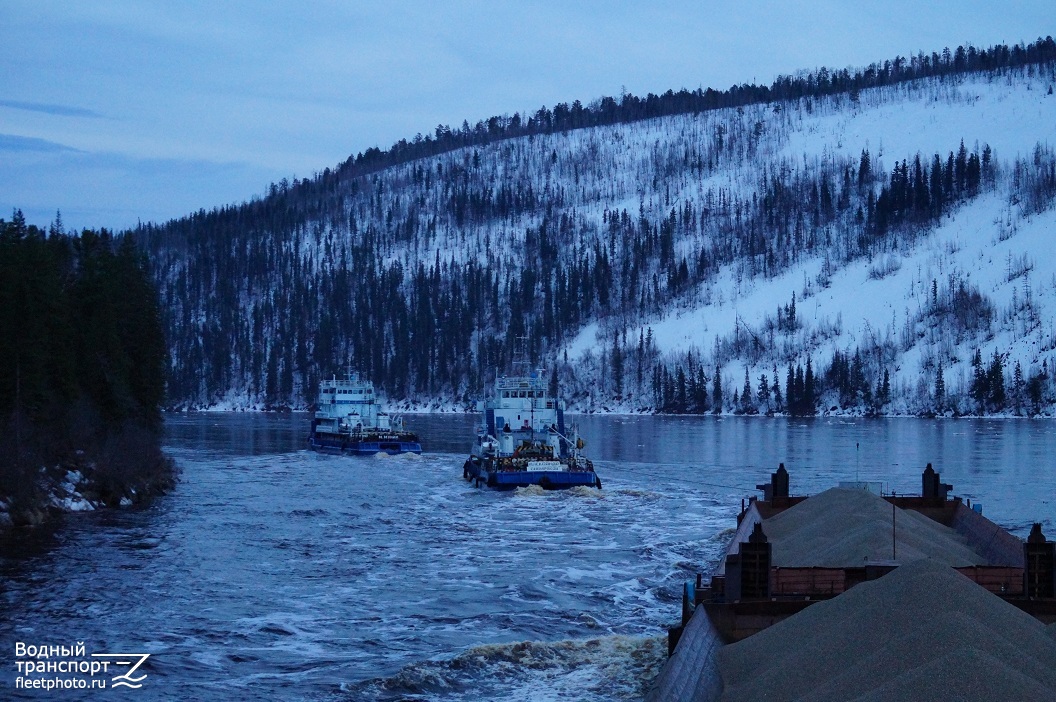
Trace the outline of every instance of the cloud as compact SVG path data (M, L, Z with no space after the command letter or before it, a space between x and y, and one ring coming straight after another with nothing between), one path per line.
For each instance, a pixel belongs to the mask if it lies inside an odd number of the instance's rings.
M0 107L22 110L61 116L97 118L102 118L104 115L89 109L55 104L27 102L0 99Z
M43 139L0 133L0 151L15 152L33 152L56 153L61 152L80 153L80 150L63 144Z

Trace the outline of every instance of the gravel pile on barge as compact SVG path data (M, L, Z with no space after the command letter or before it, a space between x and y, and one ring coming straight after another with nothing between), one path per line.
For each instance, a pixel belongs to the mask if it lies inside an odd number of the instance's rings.
M810 498L765 521L765 532L773 546L773 565L781 567L837 567L860 566L865 561L892 560L892 506L881 497L865 490L832 488ZM901 563L924 558L937 560L952 566L967 566L984 562L979 554L967 545L966 540L952 529L914 511L898 509L894 514L896 539L894 558Z
M927 559L904 565L881 579L862 584L831 600L816 605L741 642L724 647L718 655L725 702L768 700L807 700L814 702L855 700L860 702L897 699L1016 700L1056 699L1056 625L1047 626L957 573L945 564Z

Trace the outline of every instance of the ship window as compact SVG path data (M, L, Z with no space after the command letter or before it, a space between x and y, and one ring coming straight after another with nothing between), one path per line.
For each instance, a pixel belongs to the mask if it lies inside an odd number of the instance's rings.
M519 396L522 398L526 397L526 391L521 390Z
M509 392L507 391L503 391L502 396L504 398L508 398L509 396Z

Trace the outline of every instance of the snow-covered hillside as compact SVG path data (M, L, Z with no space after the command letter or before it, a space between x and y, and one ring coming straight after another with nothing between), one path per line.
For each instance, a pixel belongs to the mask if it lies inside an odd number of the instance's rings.
M711 285L713 303L679 306L629 329L632 339L647 329L665 358L674 359L695 351L706 358L717 340L756 328L795 292L803 325L791 345L793 359L813 355L816 364L828 360L834 350L895 346L888 364L892 367L895 399L887 413L915 413L931 411L938 360L944 364L947 394L960 397L956 409L969 414L974 408L966 402L972 380L970 362L977 348L988 361L995 352L1003 356L1007 370L1019 363L1024 375L1052 370L1056 355L1056 212L1050 211L1014 222L1015 234L1008 238L1008 202L993 195L960 209L930 236L909 249L885 256L886 265L895 270L881 279L872 274L874 262L858 260L827 275L825 287L818 283L825 261L809 261L773 279L738 283L727 271ZM933 281L943 286L964 280L974 284L997 306L998 318L985 334L963 338L931 332L922 316L929 303ZM780 353L751 364L737 358L722 366L727 397L740 387L746 367L756 391L758 378L776 363L782 382L789 353ZM566 347L570 360L590 360L607 339L594 322ZM639 405L591 395L583 410L597 403L627 411ZM825 409L839 404L833 397L821 400ZM813 337L819 329L828 331L822 342Z
M822 252L771 278L739 278L737 265L725 266L697 295L630 327L628 337L635 340L647 328L661 353L669 359L696 352L706 359L718 340L761 327L795 292L803 325L791 347L794 356L812 355L816 365L829 359L834 351L891 345L896 348L890 360L895 400L887 412L912 413L932 410L936 365L943 362L947 392L960 400L946 409L970 412L975 408L967 399L972 379L970 361L978 348L985 360L1000 353L1010 377L1017 362L1025 377L1045 370L1052 376L1056 337L1056 215L1049 202L1040 213L1028 206L1017 184L1017 162L1047 162L1051 172L1052 147L1056 142L1056 99L1051 92L1052 76L979 75L954 83L927 81L863 93L857 102L800 103L786 107L783 119L769 121L771 159L802 169L827 160L851 159L864 151L872 151L877 168L919 155L943 154L959 142L992 147L1001 177L996 191L957 208L910 245L894 249L877 259L859 259L837 266ZM934 284L945 289L952 281L973 284L997 308L996 320L984 333L962 337L934 333L923 318ZM740 387L746 365L753 384L776 363L783 379L789 353L768 354L754 363L735 358L721 369L730 394ZM565 349L571 361L590 357L609 340L600 323L588 324ZM741 172L727 175L731 186L750 193L757 173L747 164ZM839 404L830 396L822 401L823 408ZM606 402L595 395L586 403Z
M505 371L517 336L528 335L537 362L554 370L566 395L580 411L784 411L792 407L760 388L762 375L785 396L792 368L812 365L812 408L847 412L950 413L1051 411L1055 399L1056 271L1048 239L1056 233L1056 106L1054 64L927 78L864 90L506 139L408 162L346 181L330 175L280 186L268 199L138 232L149 248L168 307L176 403L203 406L304 405L311 402L316 379L352 362L407 406L457 406L475 397L494 373Z

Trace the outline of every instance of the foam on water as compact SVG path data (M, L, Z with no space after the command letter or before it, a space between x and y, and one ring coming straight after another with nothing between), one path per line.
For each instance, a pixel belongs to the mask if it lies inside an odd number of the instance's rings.
M557 500L571 498L602 499L606 496L603 491L594 487L582 486L576 486L560 490L547 490L535 484L522 487L518 487L509 492L516 497L525 498L532 498L545 497Z
M658 499L661 494L651 491L642 489L630 488L625 488L618 490L618 494L633 497L651 499Z
M390 454L384 451L380 451L372 455L373 458L379 460L388 460L412 462L423 460L423 455L410 452L405 452Z
M343 687L351 698L369 701L432 699L455 702L463 700L498 699L529 702L576 699L583 702L642 699L666 658L666 637L633 637L616 636L547 642L529 641L475 646L452 658L418 662L406 666L390 677L374 679Z
M514 495L518 497L541 497L548 496L550 492L537 485L530 485L523 487L519 487L513 490Z

